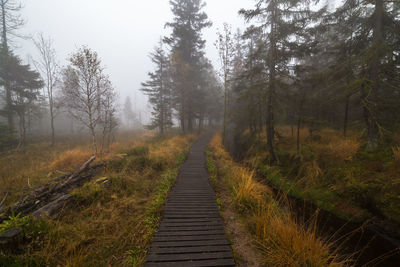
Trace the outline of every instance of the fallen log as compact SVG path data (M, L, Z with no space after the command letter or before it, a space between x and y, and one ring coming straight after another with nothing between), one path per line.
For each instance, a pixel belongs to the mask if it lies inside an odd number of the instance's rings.
M72 198L73 197L69 194L65 194L53 201L40 208L32 213L32 216L37 218L43 216L51 217L53 216L63 208Z
M5 203L6 198L7 199L9 192L6 192L5 196L4 197L0 203L0 212L2 212L4 203Z
M68 178L62 185L64 185L68 183L73 179L77 177L79 174L83 172L87 169L91 162L93 162L96 158L97 157L93 156L88 160L78 169L71 175Z
M19 240L22 234L22 230L20 228L16 227L9 229L1 233L0 234L0 249L12 249L15 247Z
M81 186L92 178L101 171L105 164L101 162L90 167L90 163L95 159L92 157L87 161L78 169L70 175L65 175L54 179L45 185L36 190L31 194L7 209L4 216L0 218L0 222L8 218L13 213L25 216L40 209L48 204L50 204L57 200L60 196L68 194L75 188Z

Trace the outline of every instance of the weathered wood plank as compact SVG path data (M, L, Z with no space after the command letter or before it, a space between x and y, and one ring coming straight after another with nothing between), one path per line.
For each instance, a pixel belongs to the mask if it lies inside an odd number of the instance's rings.
M205 229L206 230L202 230L194 231L195 230L189 231L160 231L154 234L155 237L170 236L191 236L210 235L221 235L225 234L224 230L223 229L219 229L215 230Z
M161 267L159 266L166 267L195 267L222 266L235 266L234 260L232 259L216 259L212 260L208 260L190 261L186 261L166 262L149 262L144 265L146 267Z
M224 239L226 238L225 234L217 234L215 235L201 235L181 236L156 236L152 239L155 241L161 242L162 241L198 241L211 240Z
M178 241L158 242L153 242L151 246L152 247L156 248L157 247L161 248L164 247L183 247L198 246L202 246L221 245L229 245L229 242L225 239L218 239L216 240L211 240L191 241Z
M149 250L149 254L157 253L158 254L166 254L183 253L204 252L221 252L225 251L226 252L231 251L231 250L230 246L226 245L217 245L213 246L205 246L185 247L177 247L157 248L152 248Z
M145 266L235 266L230 246L225 234L216 199L215 194L210 185L209 180L209 175L206 169L205 158L205 148L207 144L207 137L205 137L194 144L186 161L181 167L177 180L173 188L170 192L163 213L163 217L158 232L154 234L153 239L149 253L147 257Z
M163 261L170 261L191 260L204 260L219 259L230 258L232 254L231 254L230 250L229 252L207 252L193 253L171 254L151 254L147 257L148 261L158 262Z

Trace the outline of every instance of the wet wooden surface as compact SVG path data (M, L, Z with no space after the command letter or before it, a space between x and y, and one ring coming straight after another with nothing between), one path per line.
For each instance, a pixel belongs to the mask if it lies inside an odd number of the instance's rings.
M175 185L169 194L164 210L162 220L158 231L154 236L146 261L145 266L149 267L154 266L235 266L230 245L226 237L216 201L215 194L209 182L209 174L206 168L206 147L211 138L212 134L206 134L199 139L192 147L187 159L182 165Z

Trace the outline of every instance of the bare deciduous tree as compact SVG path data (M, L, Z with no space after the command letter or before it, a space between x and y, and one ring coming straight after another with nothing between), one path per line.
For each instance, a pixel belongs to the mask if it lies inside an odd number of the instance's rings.
M70 65L63 70L63 82L62 91L64 98L64 103L69 110L69 113L88 128L92 137L93 153L95 155L97 154L96 127L101 120L101 102L98 97L103 95L107 89L103 86L99 86L99 79L102 75L102 71L101 62L97 54L97 53L86 47L82 47L69 58Z
M45 83L46 92L49 103L50 120L52 135L52 147L55 142L55 132L54 121L56 114L55 114L54 91L58 78L59 71L58 70L58 65L56 59L56 53L53 47L51 38L45 39L43 35L39 34L38 38L33 40L35 45L39 52L40 57L38 61L34 61L35 66L40 72Z
M117 106L116 108L117 94L108 77L103 77L98 85L99 85L98 91L104 92L100 97L100 123L102 127L102 135L101 152L104 152L106 148L109 152L113 131L118 125L116 118Z

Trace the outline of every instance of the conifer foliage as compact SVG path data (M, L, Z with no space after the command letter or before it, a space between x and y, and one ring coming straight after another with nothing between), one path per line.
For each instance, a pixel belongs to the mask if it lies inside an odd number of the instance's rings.
M203 9L206 4L201 0L171 0L170 4L174 19L165 25L173 30L171 36L162 39L168 46L170 51L163 51L161 42L150 56L155 66L155 71L149 73L149 81L142 83L142 91L149 96L149 100L153 107L151 128L158 128L162 135L172 124L174 110L182 132L191 132L196 128L201 129L206 123L210 124L219 120L220 112L217 103L221 101L219 80L215 79L215 74L210 63L204 54L205 41L202 37L202 30L212 25Z

